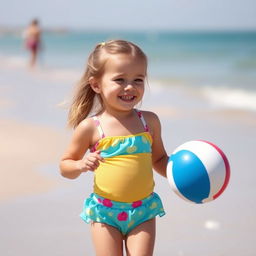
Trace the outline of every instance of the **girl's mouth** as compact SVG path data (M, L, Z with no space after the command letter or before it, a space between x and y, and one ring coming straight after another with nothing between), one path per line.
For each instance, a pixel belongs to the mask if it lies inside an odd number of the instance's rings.
M137 96L127 95L123 95L118 97L120 98L120 99L124 101L129 102L133 101L136 97Z

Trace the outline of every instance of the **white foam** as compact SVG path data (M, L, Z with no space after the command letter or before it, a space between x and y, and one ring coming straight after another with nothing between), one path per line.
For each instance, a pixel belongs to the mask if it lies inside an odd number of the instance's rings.
M201 88L202 95L214 106L217 107L221 107L237 109L242 109L247 110L256 111L256 92L254 91L247 91L243 89L235 89L224 87L219 88L207 86L208 87Z
M207 85L199 86L192 86L186 83L171 81L166 81L154 80L149 82L153 85L149 88L155 93L164 93L170 97L173 95L184 105L187 100L190 105L194 106L205 107L211 107L225 109L247 110L252 111L256 111L256 90L251 90L244 88L233 88L226 85L220 86ZM174 100L172 97L172 103Z

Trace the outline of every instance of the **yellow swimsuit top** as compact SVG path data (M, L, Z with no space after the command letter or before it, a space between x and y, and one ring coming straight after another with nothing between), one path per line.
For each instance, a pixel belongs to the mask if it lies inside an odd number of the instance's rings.
M122 202L134 202L145 198L153 192L154 184L152 166L152 156L151 152L152 138L148 130L148 127L142 115L142 113L136 110L136 112L143 124L145 131L137 134L124 136L114 136L108 137L105 136L97 116L94 116L95 123L100 134L101 138L90 151L101 150L101 156L106 160L100 163L99 167L95 170L94 181L94 193L111 200Z

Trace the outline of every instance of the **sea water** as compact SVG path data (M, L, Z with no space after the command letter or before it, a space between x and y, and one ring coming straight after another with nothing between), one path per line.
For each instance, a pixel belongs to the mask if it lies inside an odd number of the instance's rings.
M39 58L39 63L42 69L46 72L53 71L48 74L66 80L67 76L76 77L80 76L85 66L88 55L96 44L111 39L122 39L129 40L139 45L147 55L149 60L149 81L163 90L167 90L172 87L187 89L191 90L207 100L216 106L256 111L256 32L250 31L238 32L234 31L224 32L170 32L158 31L136 32L128 31L124 32L114 31L103 32L83 31L73 31L51 32L44 31L42 38L42 48ZM0 65L11 68L18 67L23 67L27 60L27 51L25 51L21 33L11 34L6 34L2 33L0 36Z

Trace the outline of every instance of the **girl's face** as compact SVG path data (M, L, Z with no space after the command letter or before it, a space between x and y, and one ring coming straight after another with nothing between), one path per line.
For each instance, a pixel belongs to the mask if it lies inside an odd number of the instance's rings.
M135 105L139 103L142 99L144 92L144 86L146 75L146 62L142 59L137 58L139 57L134 57L128 54L111 54L108 58L105 64L104 72L97 84L98 88L100 94L103 101L104 107L105 109L109 109L123 111L127 111L133 109Z

